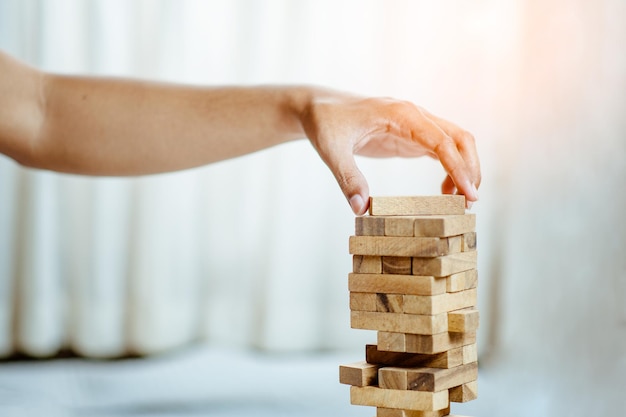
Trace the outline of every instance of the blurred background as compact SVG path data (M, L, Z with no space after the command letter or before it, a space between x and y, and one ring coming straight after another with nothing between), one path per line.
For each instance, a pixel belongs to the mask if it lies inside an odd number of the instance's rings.
M626 8L624 0L448 0L444 1L262 0L0 0L0 49L41 69L60 73L120 76L199 85L318 84L365 95L391 96L415 102L471 131L477 139L484 177L475 211L478 217L481 326L479 336L481 370L479 400L452 407L459 414L486 416L622 415L626 410L626 168ZM86 178L24 169L0 156L0 358L0 416L59 416L320 415L371 416L374 410L349 405L348 387L338 385L338 364L363 359L363 344L375 342L375 332L350 330L347 279L351 266L347 242L354 229L353 216L335 181L306 140L189 171L139 178ZM436 160L358 160L374 195L437 194L444 175Z

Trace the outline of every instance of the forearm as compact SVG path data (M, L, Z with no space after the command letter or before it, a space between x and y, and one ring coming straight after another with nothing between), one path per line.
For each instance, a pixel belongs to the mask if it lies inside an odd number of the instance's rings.
M28 127L19 132L2 132L3 151L25 165L65 172L98 175L136 175L177 170L197 166L241 155L305 136L300 121L300 114L307 105L313 89L301 87L244 87L203 88L124 80L57 76L37 73L33 70L28 78L24 77L24 85L32 86L32 93L22 99L22 116L30 118L19 125Z
M297 114L307 100L305 89L264 87L246 88L197 88L131 81L58 77L50 77L45 81L46 115L38 146L39 153L35 158L36 166L60 171L99 175L135 175L184 169L238 156L304 136Z

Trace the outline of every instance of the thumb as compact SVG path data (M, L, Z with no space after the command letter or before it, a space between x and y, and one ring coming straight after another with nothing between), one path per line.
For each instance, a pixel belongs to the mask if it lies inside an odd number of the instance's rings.
M362 215L367 211L369 204L369 189L368 184L364 176L357 166L355 161L353 155L350 153L335 161L329 161L329 165L341 189L350 205L353 212L357 215Z

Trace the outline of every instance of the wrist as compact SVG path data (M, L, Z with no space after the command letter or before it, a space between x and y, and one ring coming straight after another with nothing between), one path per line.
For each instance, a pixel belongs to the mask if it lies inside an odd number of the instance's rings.
M287 99L286 103L287 109L287 113L291 119L298 138L303 138L307 133L306 125L311 113L311 108L315 99L317 90L315 87L307 86L296 86L287 88Z
M305 136L312 140L316 133L319 120L315 120L319 117L316 107L322 102L331 100L339 95L333 90L320 87L307 85L289 87L288 100L289 115L297 122L299 138Z

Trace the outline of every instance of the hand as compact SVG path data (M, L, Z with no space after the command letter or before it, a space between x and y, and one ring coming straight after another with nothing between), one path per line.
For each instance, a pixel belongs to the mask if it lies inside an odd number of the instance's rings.
M374 157L417 157L426 155L439 160L448 174L442 185L442 192L447 194L458 193L466 196L468 207L478 199L477 189L481 181L480 165L473 136L452 123L437 117L409 102L383 98L361 98L344 95L333 94L320 98L314 98L301 117L305 132L323 160L331 170L355 214L364 214L368 207L369 191L367 181L356 165L354 155Z

